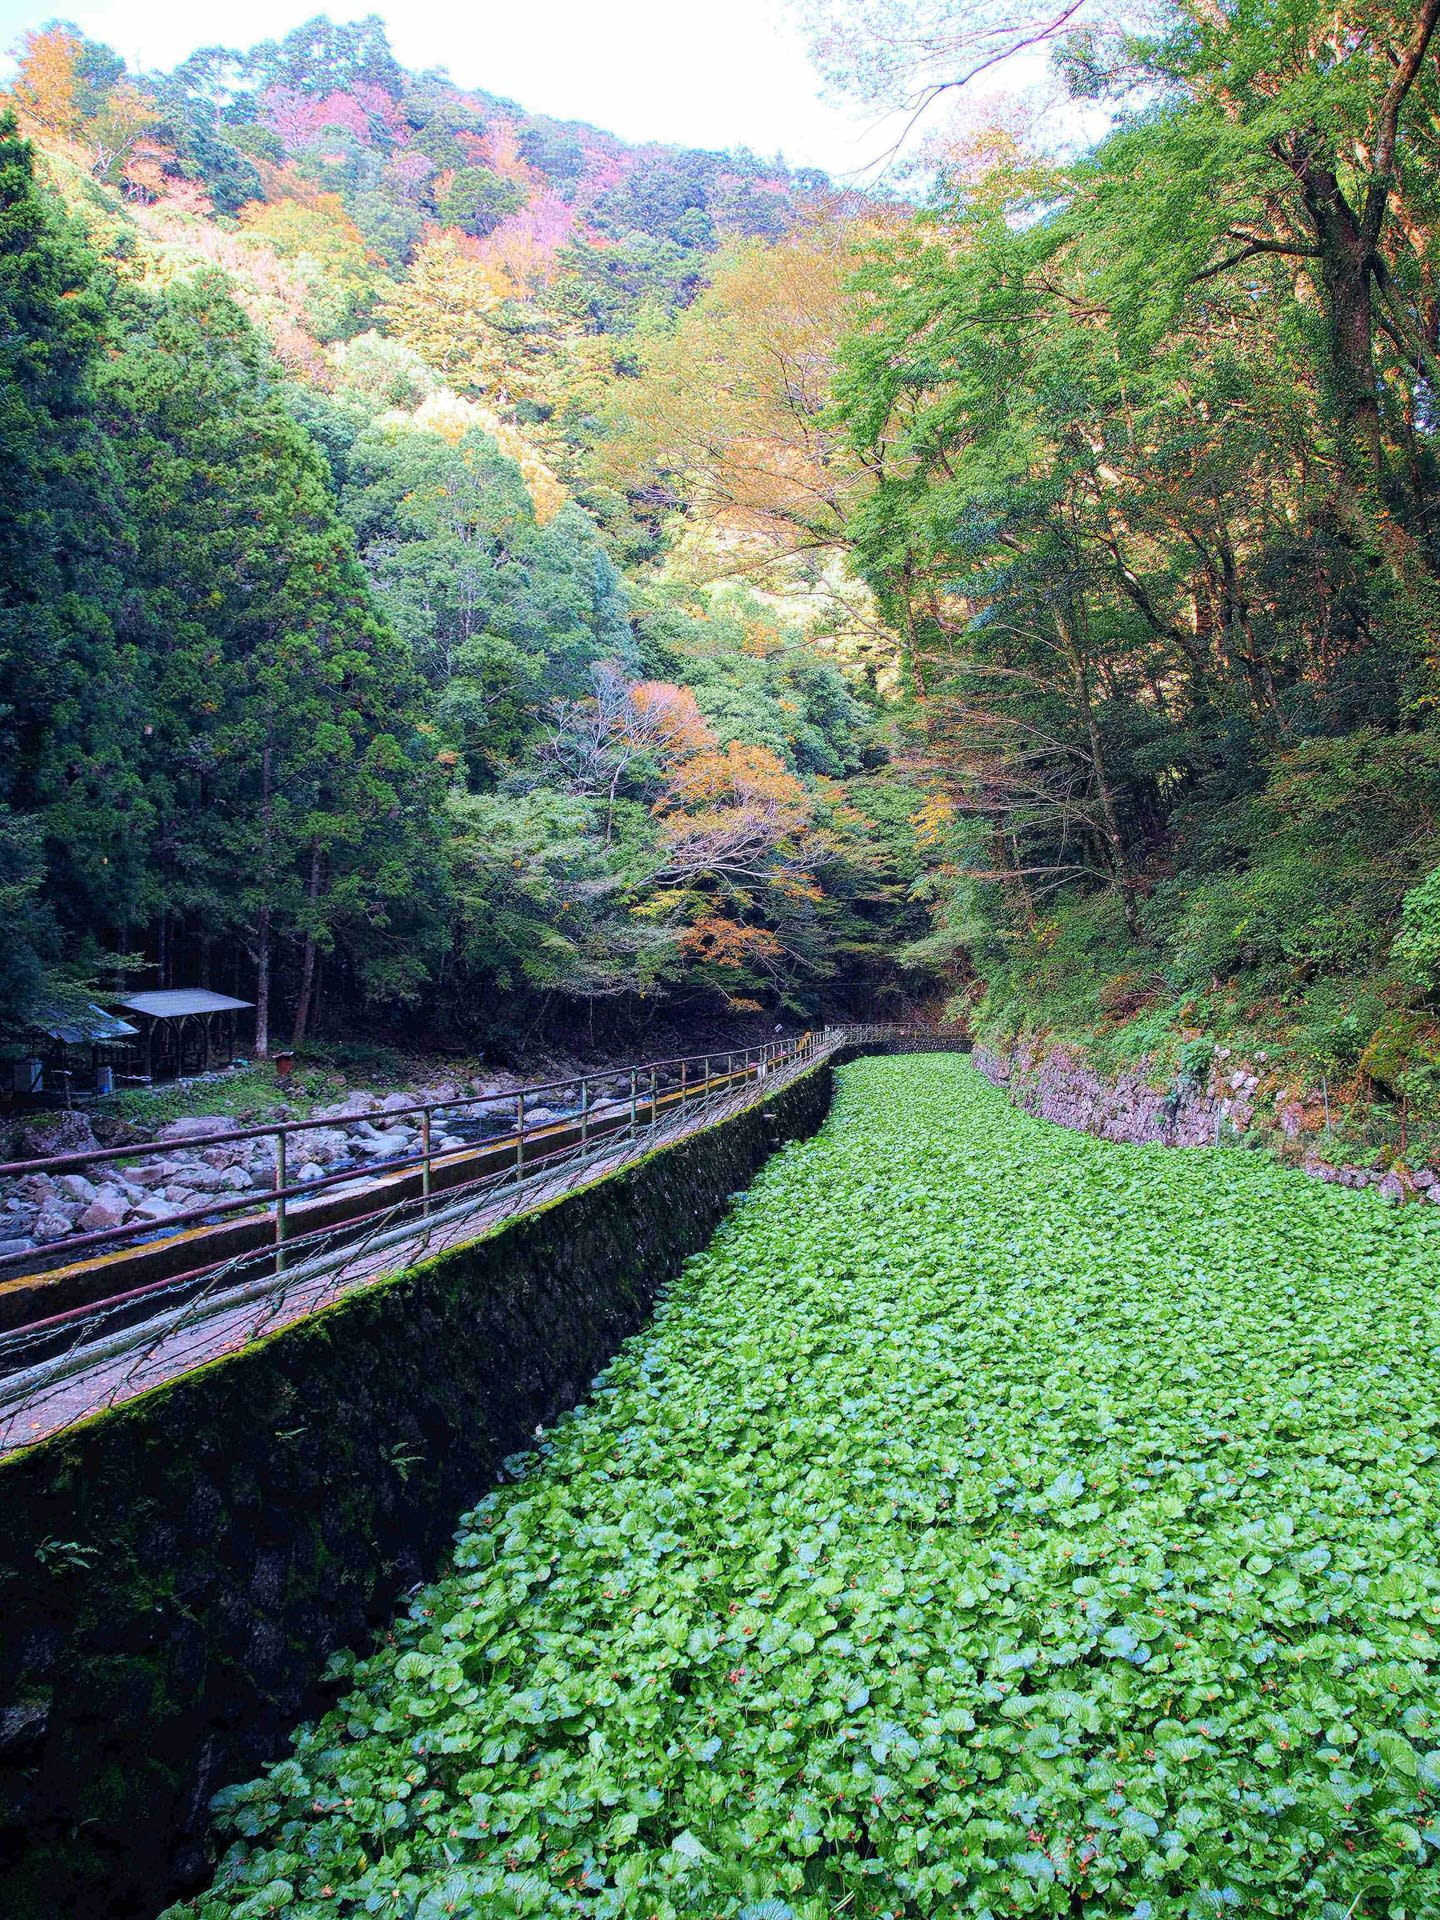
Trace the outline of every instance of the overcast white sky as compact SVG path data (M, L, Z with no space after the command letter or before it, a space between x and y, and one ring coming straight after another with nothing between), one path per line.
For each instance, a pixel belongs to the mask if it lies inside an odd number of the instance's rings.
M798 37L781 12L780 0L472 0L468 6L445 0L248 0L244 6L209 8L180 0L0 0L0 50L8 50L22 32L59 15L112 46L134 65L167 68L202 44L247 45L279 35L319 12L344 20L377 12L386 20L397 57L409 68L445 65L456 82L509 96L532 111L587 120L632 141L657 140L709 148L746 145L768 158L780 150L791 164L817 166L842 179L881 157L892 136L819 101L817 81Z

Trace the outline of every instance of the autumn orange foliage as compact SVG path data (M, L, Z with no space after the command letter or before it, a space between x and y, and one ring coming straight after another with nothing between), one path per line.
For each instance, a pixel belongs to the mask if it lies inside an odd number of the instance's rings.
M17 77L9 94L23 121L35 129L69 140L78 140L84 131L84 115L79 102L77 62L82 50L80 41L63 26L58 24L41 31L27 32L20 41Z

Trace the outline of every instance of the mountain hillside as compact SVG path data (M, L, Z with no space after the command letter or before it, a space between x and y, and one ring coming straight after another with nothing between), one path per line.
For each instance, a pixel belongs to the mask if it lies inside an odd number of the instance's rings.
M892 957L924 924L909 778L898 773L891 645L853 580L840 595L734 568L672 566L686 538L724 550L723 517L695 515L684 475L600 458L617 431L616 397L684 316L788 252L835 199L823 179L753 157L641 146L398 66L376 19L339 27L324 19L248 51L203 48L169 74L129 73L113 51L60 24L26 36L9 102L0 275L18 461L0 633L6 681L3 837L17 939L2 984L11 1019L143 969L148 983L205 981L259 1002L262 1047L360 1018L497 1044L580 1016L626 1022L653 1008L803 1015L909 992Z

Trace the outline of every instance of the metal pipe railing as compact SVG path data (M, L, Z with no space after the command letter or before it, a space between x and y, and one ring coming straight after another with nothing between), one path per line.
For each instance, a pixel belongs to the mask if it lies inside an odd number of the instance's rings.
M0 1454L48 1433L316 1310L412 1261L466 1244L493 1227L729 1115L754 1106L839 1050L872 1044L935 1044L932 1037L895 1024L829 1029L726 1054L724 1073L673 1075L667 1089L660 1081L664 1063L629 1069L630 1097L597 1109L587 1082L624 1086L624 1069L578 1077L582 1091L579 1115L509 1137L513 1158L493 1139L477 1151L434 1156L433 1141L422 1134L420 1154L406 1163L413 1182L396 1193L395 1182L373 1181L355 1193L361 1212L324 1224L279 1214L279 1194L288 1202L321 1183L294 1183L284 1176L294 1156L277 1142L275 1215L266 1236L244 1249L0 1334ZM546 1151L532 1155L519 1150L548 1131L556 1136ZM452 1169L441 1192L430 1177L436 1165ZM642 1099L641 1071L649 1074L655 1098ZM289 1135L299 1123L283 1123L270 1131ZM187 1241L181 1259L202 1247ZM323 1184L355 1177L337 1172Z
M283 1266L291 1203L320 1197L330 1188L364 1179L376 1183L419 1170L422 1198L431 1198L435 1163L433 1136L437 1115L476 1119L487 1109L514 1109L514 1131L446 1150L440 1161L513 1150L521 1169L544 1136L563 1132L578 1120L582 1140L626 1111L630 1130L637 1130L641 1111L652 1116L675 1099L684 1113L696 1097L743 1080L762 1082L782 1063L825 1047L896 1040L935 1031L901 1023L867 1023L726 1051L724 1073L715 1076L712 1054L676 1056L640 1065L608 1069L490 1094L468 1094L441 1101L408 1103L352 1118L393 1121L419 1115L418 1150L345 1167L299 1183L289 1180L290 1143L316 1131L332 1131L346 1123L343 1117L300 1119L215 1132L175 1142L150 1142L0 1163L0 1177L18 1178L163 1157L167 1145L191 1151L263 1140L274 1140L274 1172L269 1191L206 1196L203 1203L158 1220L135 1221L62 1238L30 1251L0 1256L0 1275L43 1262L39 1272L136 1243L151 1244L188 1228L273 1209L277 1265ZM526 1116L544 1105L539 1096L562 1093L579 1096L572 1112L531 1127ZM628 1072L629 1092L607 1103L593 1098L594 1085L623 1086ZM678 1083L674 1092L662 1091L662 1074ZM648 1096L641 1098L640 1076L648 1076Z

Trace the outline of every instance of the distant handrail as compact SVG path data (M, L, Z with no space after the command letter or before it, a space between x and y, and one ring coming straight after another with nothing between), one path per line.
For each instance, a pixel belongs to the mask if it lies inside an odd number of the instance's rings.
M267 1139L276 1142L272 1185L232 1195L206 1194L201 1203L158 1220L140 1220L63 1237L31 1249L0 1255L0 1272L32 1272L39 1278L73 1261L138 1242L151 1245L197 1224L274 1210L276 1243L287 1239L289 1207L339 1186L371 1183L419 1171L427 1194L434 1168L467 1155L513 1151L523 1160L527 1145L573 1129L577 1121L586 1133L616 1131L627 1115L633 1128L642 1109L650 1118L678 1099L683 1107L754 1077L760 1079L806 1052L942 1034L944 1030L926 1023L852 1023L777 1041L597 1069L577 1075L500 1091L385 1107L368 1113L279 1121L166 1141L153 1140L0 1163L0 1177L20 1178L164 1156L168 1148L190 1151ZM289 1179L287 1144L291 1137L369 1122L397 1122L414 1115L421 1116L421 1140L416 1150L334 1170L304 1182ZM484 1108L513 1110L514 1128L484 1141L435 1150L432 1135L436 1115L476 1117ZM572 1095L570 1112L528 1125L525 1110L546 1095ZM696 1080L687 1075L692 1065L703 1068Z
M278 1190L238 1196L234 1204L252 1209L248 1220L174 1235L182 1220L134 1224L146 1243L117 1253L113 1263L82 1261L70 1269L92 1297L0 1332L0 1456L327 1307L352 1290L421 1260L460 1248L493 1228L725 1119L763 1105L824 1061L869 1047L916 1049L964 1045L963 1037L912 1023L869 1023L830 1028L754 1048L720 1052L583 1076L584 1080L622 1081L631 1097L581 1109L537 1127L435 1153L427 1124L421 1157L384 1162L373 1179L351 1168L293 1186L286 1182L283 1138L275 1166ZM355 1190L335 1214L322 1206L290 1219L286 1203L347 1179ZM30 1273L27 1303L39 1308L56 1273ZM510 1095L523 1117L526 1093L550 1092L575 1082L551 1082ZM689 1074L691 1062L728 1062L729 1072ZM301 1123L234 1131L251 1138ZM95 1277L115 1290L93 1298ZM61 1255L78 1250L74 1240L54 1244Z
M138 1156L164 1146L198 1148L301 1131L333 1128L338 1124L377 1117L375 1112L344 1116L290 1120L166 1142L158 1140L18 1161L0 1162L0 1177L15 1177ZM708 1053L672 1057L636 1065L630 1063L543 1083L528 1083L513 1089L486 1094L457 1095L452 1099L378 1109L385 1116L396 1120L404 1115L514 1102L521 1097L577 1087L587 1081L616 1080L635 1072L648 1074L721 1057L757 1058L794 1043L773 1042L749 1049L713 1049Z

